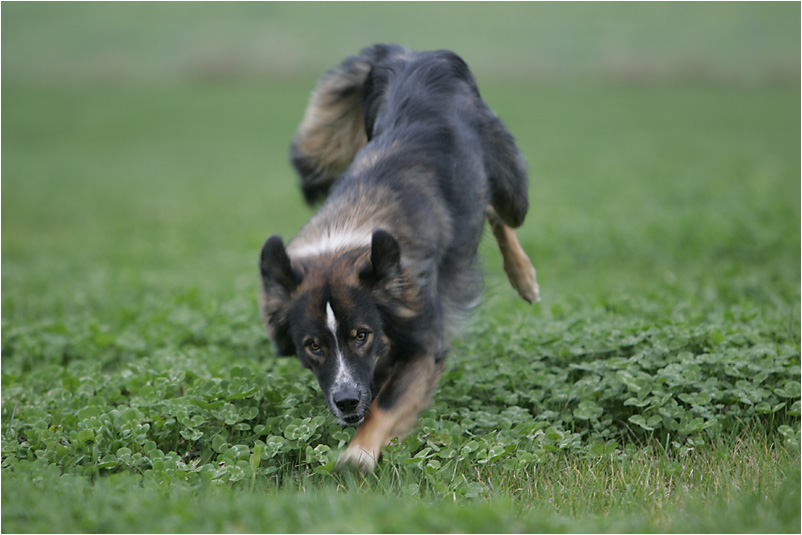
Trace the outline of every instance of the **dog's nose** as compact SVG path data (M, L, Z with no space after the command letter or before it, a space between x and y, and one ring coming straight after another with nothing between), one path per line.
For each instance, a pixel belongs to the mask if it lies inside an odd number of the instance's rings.
M336 392L333 396L333 401L337 408L342 412L346 414L353 412L357 407L359 403L359 394L357 390L352 388L347 388Z

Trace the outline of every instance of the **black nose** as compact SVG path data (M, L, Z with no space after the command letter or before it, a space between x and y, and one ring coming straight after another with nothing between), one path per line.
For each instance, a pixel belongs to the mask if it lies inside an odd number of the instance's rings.
M359 394L357 390L352 388L346 388L334 393L333 400L336 407L342 412L346 414L353 412L357 407L359 403Z

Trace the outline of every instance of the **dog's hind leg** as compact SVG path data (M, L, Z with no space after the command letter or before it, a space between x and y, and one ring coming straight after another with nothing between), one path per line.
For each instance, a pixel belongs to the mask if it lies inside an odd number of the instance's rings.
M513 229L506 225L491 206L487 206L486 215L502 256L504 270L511 284L523 299L530 303L540 301L539 288L536 278L536 272L530 260L521 246Z
M480 130L483 148L483 157L490 188L490 202L486 209L486 215L502 255L504 269L512 285L518 292L522 298L531 303L539 301L539 289L534 268L519 242L513 230L522 224L528 211L528 178L525 163L514 139L499 118L494 115L485 104L481 101L482 123Z
M438 380L443 368L443 359L438 360L428 355L422 355L414 358L395 370L372 403L364 421L357 431L352 441L338 459L337 465L349 464L357 467L361 471L372 471L381 453L381 448L387 445L393 437L404 438L415 423L418 414L429 405Z

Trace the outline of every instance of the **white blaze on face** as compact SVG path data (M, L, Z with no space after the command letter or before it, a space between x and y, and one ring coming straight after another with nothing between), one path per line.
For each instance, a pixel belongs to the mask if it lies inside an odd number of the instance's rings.
M330 302L326 302L326 321L327 327L330 331L334 340L334 352L336 360L336 371L333 384L334 386L352 383L354 382L353 378L350 372L347 368L344 357L339 347L339 342L337 337L338 323Z
M335 340L335 346L337 343L337 328L338 324L332 308L330 302L326 302L326 310L327 326Z

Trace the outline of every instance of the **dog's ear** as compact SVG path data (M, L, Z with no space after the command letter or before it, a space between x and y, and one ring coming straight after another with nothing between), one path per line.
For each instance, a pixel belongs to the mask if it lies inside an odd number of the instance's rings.
M397 318L403 318L415 316L420 310L420 290L406 271L401 267L401 254L400 247L396 239L388 232L384 230L376 230L372 236L370 262L360 273L360 279L371 288L378 304L384 309Z
M384 230L377 230L372 234L371 251L371 267L373 275L375 279L384 279L393 277L399 274L400 270L400 247L394 237L388 232Z
M373 287L381 285L385 285L395 279L401 274L400 257L400 247L394 237L388 232L384 230L376 230L372 236L371 244L370 263L364 267L360 273L360 279L367 284Z
M299 271L293 269L282 240L279 236L273 235L265 243L260 254L260 270L262 281L262 291L260 305L263 321L268 333L275 343L277 354L281 356L290 356L295 354L296 350L289 331L289 314L290 296L300 283L302 277Z
M264 287L273 286L278 286L289 294L297 287L300 282L300 277L298 272L293 270L290 260L280 236L273 234L265 243L261 251L260 260L260 270Z

